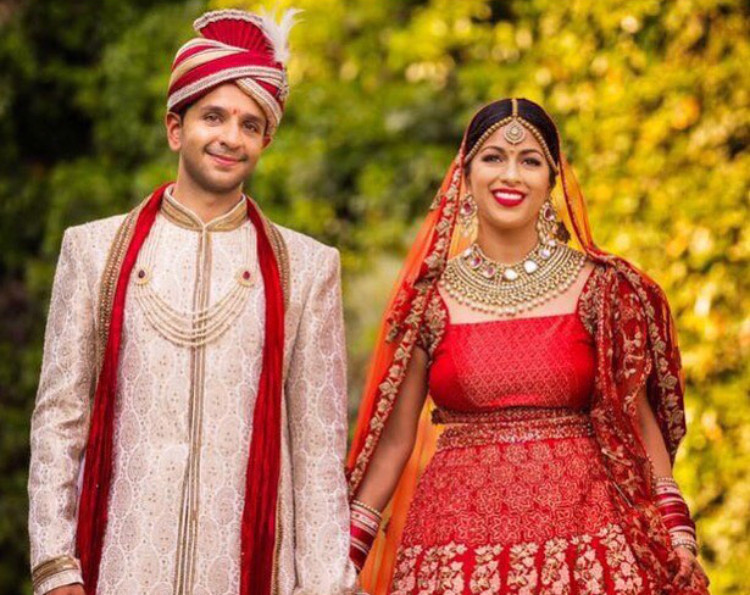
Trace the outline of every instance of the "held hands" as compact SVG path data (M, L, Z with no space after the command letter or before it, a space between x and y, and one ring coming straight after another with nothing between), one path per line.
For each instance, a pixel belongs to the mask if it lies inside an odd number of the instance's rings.
M687 587L694 582L708 586L710 582L705 572L691 550L687 547L679 546L674 550L680 564L679 570L675 578L675 582L677 586L682 588Z
M67 585L59 587L47 592L45 595L86 595L83 586L79 582L74 584Z

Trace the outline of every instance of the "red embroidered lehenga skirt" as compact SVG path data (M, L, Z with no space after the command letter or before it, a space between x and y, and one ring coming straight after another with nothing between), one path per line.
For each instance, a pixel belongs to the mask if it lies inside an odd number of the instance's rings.
M639 595L652 593L647 575L636 563L611 500L615 487L609 479L586 411L593 391L594 342L578 313L565 315L465 324L448 324L437 345L431 345L430 392L438 408L435 421L446 425L433 458L420 479L409 513L398 554L391 589L392 595L522 594L618 594Z

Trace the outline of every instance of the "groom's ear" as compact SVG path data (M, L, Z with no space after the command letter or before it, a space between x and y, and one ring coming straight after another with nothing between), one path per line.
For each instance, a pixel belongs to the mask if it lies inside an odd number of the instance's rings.
M172 151L179 152L182 144L182 130L184 123L184 114L179 114L170 110L165 116L165 127L169 146Z

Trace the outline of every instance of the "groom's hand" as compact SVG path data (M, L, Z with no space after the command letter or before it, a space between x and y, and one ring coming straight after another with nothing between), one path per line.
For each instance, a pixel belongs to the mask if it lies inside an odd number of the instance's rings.
M86 595L83 586L79 583L59 587L47 592L45 595Z

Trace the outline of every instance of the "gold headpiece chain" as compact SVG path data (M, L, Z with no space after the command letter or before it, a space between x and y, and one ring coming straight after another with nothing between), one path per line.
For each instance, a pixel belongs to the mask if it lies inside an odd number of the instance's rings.
M484 132L464 159L464 163L468 163L476 154L484 143L494 132L507 124L508 125L503 134L504 138L511 144L515 145L521 143L525 139L527 130L531 133L541 146L544 154L550 166L556 174L558 171L558 166L553 157L543 136L535 126L522 117L518 115L518 102L516 98L512 98L512 115L500 120L491 126Z

